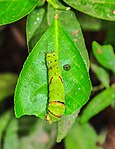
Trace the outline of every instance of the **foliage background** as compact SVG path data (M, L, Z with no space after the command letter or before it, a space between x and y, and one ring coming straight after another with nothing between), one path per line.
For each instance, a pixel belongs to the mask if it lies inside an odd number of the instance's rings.
M113 149L115 144L114 136L115 132L115 120L114 109L110 106L105 109L105 105L100 107L102 112L97 111L99 114L92 118L90 122L93 126L94 129L90 128L89 124L81 125L81 128L76 122L74 126L70 132L65 140L60 144L55 145L56 129L55 124L49 127L45 122L39 119L32 116L25 116L18 120L14 117L13 106L13 96L14 88L16 83L17 77L21 70L24 62L28 56L28 52L26 43L26 39L28 42L29 40L29 35L27 40L26 37L26 17L21 20L15 23L3 26L0 29L0 73L1 71L0 80L0 136L1 148L7 149L12 143L12 148L17 149L20 143L21 148L29 148L31 145L35 148L69 148L71 147L71 143L74 144L77 140L82 141L81 138L84 140L84 129L87 135L90 131L93 137L87 139L94 138L89 145L85 141L87 148L92 145L92 148L101 148L103 147L109 149L109 148ZM96 55L94 59L94 47L98 45L98 43L103 44L111 44L115 49L115 32L114 30L115 26L114 19L114 15L113 11L111 11L112 19L109 14L108 18L106 15L106 11L113 10L114 10L114 1L107 5L107 1L103 1L105 2L102 16L95 12L90 12L94 16L98 14L99 18L110 20L111 21L107 21L93 18L74 9L74 11L77 16L81 26L87 49L89 53L91 64L90 74L94 92L91 94L91 99L107 88L107 94L104 98L112 95L112 92L108 90L109 85L113 85L115 81L114 69L114 59L109 55L109 62L113 61L113 63L110 67L110 71L102 66L97 64ZM17 20L23 16L24 16L34 8L38 1L33 0L29 7L25 0L25 4L20 0L20 2L15 8L12 4L9 10L5 11L2 9L0 11L4 11L4 14L1 14L0 22L1 21L1 25L13 22L13 19ZM84 111L81 117L81 123L84 123L90 119L93 115L88 114L86 109L84 108L89 106L89 110L94 103L94 107L92 110L98 105L94 102L87 105L81 109L80 115L84 109ZM47 28L50 23L51 25L51 19L46 24L45 19L45 12L43 9L42 13L44 13L44 20L45 26L39 26L43 28L40 28L38 33L36 34L37 38L33 39L33 43L40 38ZM89 3L79 1L79 8L83 13L88 8ZM58 136L64 137L67 133L67 131L64 132L64 128L58 130L59 133ZM72 123L68 125L64 123L69 127L65 130L69 130L74 122L75 118L70 117ZM71 6L77 7L72 1L66 0L64 1ZM23 9L24 13L17 11L17 15L14 10L18 10L24 6L29 10ZM6 4L0 3L0 8L4 8L6 8ZM42 6L44 1L39 1L40 9ZM71 136L75 137L75 142L71 142ZM98 3L95 8L103 9ZM53 12L52 8L53 7L49 6L50 12L54 13ZM102 70L102 77L97 74ZM30 43L30 50L34 44ZM111 99L107 104L107 106L111 104ZM58 124L62 127L63 121ZM68 25L72 25L71 21L69 21ZM76 114L75 112L75 117L77 117L78 110ZM66 116L63 122L67 121ZM97 45L93 41L98 41ZM57 138L59 142L62 138ZM90 6L93 7L92 1ZM112 103L113 108L115 103ZM106 135L105 144L104 139ZM72 36L76 36L73 33ZM63 134L60 134L63 130ZM92 47L92 42L94 43ZM101 70L98 68L101 67ZM105 100L108 101L108 98ZM107 130L108 132L106 136ZM108 142L112 142L111 144ZM29 48L29 41L28 43ZM33 20L34 23L34 17ZM99 103L98 108L100 104ZM78 136L75 135L78 134Z

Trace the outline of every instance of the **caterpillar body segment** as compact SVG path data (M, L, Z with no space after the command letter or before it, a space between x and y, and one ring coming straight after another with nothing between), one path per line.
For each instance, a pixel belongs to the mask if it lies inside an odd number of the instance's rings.
M60 67L59 66L57 57L55 52L51 52L53 53L46 53L46 59L48 72L48 76L49 92L49 99L47 113L46 117L46 121L50 124L54 122L59 120L64 113L65 111L65 104L64 91L64 87L62 79Z

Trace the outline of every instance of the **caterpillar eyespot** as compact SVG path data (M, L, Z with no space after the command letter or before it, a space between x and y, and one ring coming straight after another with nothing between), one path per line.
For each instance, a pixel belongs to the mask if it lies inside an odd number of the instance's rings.
M49 98L48 109L47 109L48 111L46 117L46 121L50 124L54 122L59 120L62 115L64 114L65 110L65 104L64 91L64 87L62 79L60 67L59 66L57 57L55 52L51 52L53 53L46 53L46 58L48 74L49 93Z
M63 66L64 70L68 71L70 69L70 65L68 64L66 64Z

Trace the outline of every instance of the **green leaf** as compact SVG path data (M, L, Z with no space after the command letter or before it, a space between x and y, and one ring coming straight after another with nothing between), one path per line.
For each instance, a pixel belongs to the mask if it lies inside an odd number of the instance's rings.
M92 63L91 66L92 69L95 73L97 77L101 82L104 87L108 88L109 86L110 80L108 72L104 69L103 68L96 65Z
M86 67L78 49L69 37L68 35L59 24L59 23L56 18L55 20L51 26L36 45L30 54L25 63L19 77L15 93L15 111L16 117L19 117L25 114L28 115L35 115L42 118L45 118L47 104L48 94L47 73L47 71L45 59L45 53L48 52L52 52L54 51L58 53L58 58L62 73L63 80L65 91L66 108L65 115L71 114L75 112L77 109L81 107L87 102L90 95L91 89L91 85L88 73ZM67 64L69 64L71 68L68 71L64 70L63 66Z
M81 123L85 123L91 118L103 110L111 104L114 99L115 101L115 85L113 85L113 86L105 90L93 98L89 103L83 112L82 117L81 115L80 121Z
M38 0L37 7L42 7L44 5L45 1L43 0Z
M78 17L78 20L80 24L82 29L86 31L88 30L89 31L99 31L102 27L102 20L94 18L90 16L83 14L82 15Z
M54 9L61 10L66 11L64 10L69 10L70 8L71 7L67 7L63 5L63 1L61 4L61 1L57 0L47 0L48 4L50 4Z
M87 123L83 125L78 124L80 123L75 123L74 127L71 130L65 139L65 143L66 149L91 149L89 148L94 149L101 149L101 147L97 147L96 145L97 139L97 135L93 128Z
M89 71L89 60L87 51L84 40L80 25L76 17L74 12L70 10L64 11L58 10L59 14L58 19L59 17L60 22L64 29L68 34L74 42L78 48L79 51L82 57L83 58L87 68ZM48 24L51 24L53 20L54 14L55 13L53 7L50 5L48 5Z
M42 7L38 8L40 7L36 7L28 16L27 18L26 29L27 37L27 41L29 52L30 52L37 42L41 37L48 27L46 15L46 9Z
M46 12L45 8L35 8L29 15L27 21L27 30L26 28L27 34L27 41L29 49L30 52L33 47L34 47L37 42L41 37L48 27L49 24L50 26L52 22L55 14L54 9L51 5L48 5L48 9ZM79 51L83 58L86 64L87 69L89 70L89 60L88 55L84 41L84 40L80 26L79 22L78 22L74 13L75 12L69 11L64 11L58 10L59 14L59 19L61 24L73 40L76 44L79 50ZM61 7L63 6L65 8L61 3ZM65 19L65 20L63 19L64 17ZM39 17L39 22L38 20ZM34 21L34 25L33 23Z
M17 79L17 75L12 73L2 73L4 74L0 74L0 101L4 99L9 96L13 95L16 83Z
M62 138L63 140L64 138L70 130L74 123L77 117L80 110L78 109L78 110L74 112L76 113L71 114L68 116L63 116L58 123L57 138L57 142L61 142Z
M32 9L36 6L39 1L37 0L30 0L32 1L24 0L4 0L0 1L0 25L3 25L14 22L22 18L27 15L31 10L32 12Z
M4 147L2 148L7 149L9 149L10 145L12 149L19 149L20 148L19 145L19 140L17 132L18 128L18 123L17 119L15 119L13 118L10 122L7 128L4 140Z
M111 0L105 0L101 1L97 0L64 0L64 2L68 4L70 6L76 9L77 10L78 10L91 16L102 19L114 21L115 19L115 1L113 0L109 1Z
M106 68L112 70L115 74L115 55L113 49L114 48L110 45L104 45L102 46L95 41L92 43L93 52L97 60L100 64Z
M8 112L10 111L6 112L2 115L0 115L0 149L1 147L1 141L3 133L6 128L11 116L10 112Z

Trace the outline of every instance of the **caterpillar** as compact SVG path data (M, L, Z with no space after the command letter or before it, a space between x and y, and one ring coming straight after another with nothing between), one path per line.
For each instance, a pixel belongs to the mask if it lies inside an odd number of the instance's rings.
M62 80L61 71L59 66L57 57L55 52L51 52L53 53L46 53L46 58L48 74L48 78L49 92L49 99L48 106L47 110L46 121L50 124L54 122L59 120L64 113L65 111L65 105L64 90L64 86Z

